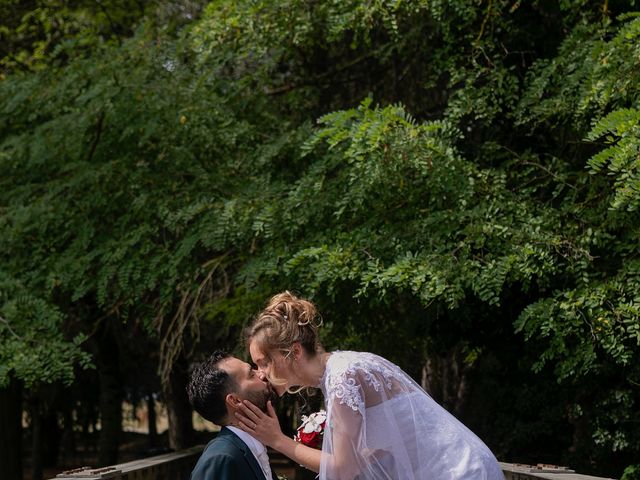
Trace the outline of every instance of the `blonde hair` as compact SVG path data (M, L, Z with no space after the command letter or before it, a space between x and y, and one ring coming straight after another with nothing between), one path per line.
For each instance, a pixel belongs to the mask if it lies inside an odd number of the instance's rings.
M271 361L270 352L279 351L287 357L291 354L293 344L299 342L304 351L311 357L324 350L318 339L318 327L322 324L322 320L314 304L307 300L298 298L287 290L272 297L265 308L256 317L245 333L247 348L252 340L256 341L262 351ZM274 384L285 384L285 380L276 377L268 379Z

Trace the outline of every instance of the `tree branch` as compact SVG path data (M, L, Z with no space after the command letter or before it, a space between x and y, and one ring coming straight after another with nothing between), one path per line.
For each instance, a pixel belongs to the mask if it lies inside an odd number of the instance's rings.
M22 340L22 336L21 338L11 327L8 321L1 316L0 317L0 322L4 323L11 334L13 334L17 339Z
M93 142L92 143L87 160L90 163L94 154L100 139L102 131L103 123L105 115L104 112L100 112L98 119L96 128L97 132Z

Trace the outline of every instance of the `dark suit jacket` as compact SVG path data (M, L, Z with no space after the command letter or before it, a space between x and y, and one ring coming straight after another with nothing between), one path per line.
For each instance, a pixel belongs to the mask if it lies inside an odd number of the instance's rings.
M220 432L206 447L191 474L191 480L266 480L259 464L249 448L237 435L227 428L223 427ZM273 478L268 480L276 480L275 474Z

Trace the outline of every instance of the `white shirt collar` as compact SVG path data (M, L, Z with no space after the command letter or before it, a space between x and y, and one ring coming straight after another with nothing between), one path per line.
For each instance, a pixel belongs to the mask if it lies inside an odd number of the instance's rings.
M256 459L262 470L267 480L271 480L271 470L268 463L265 465L261 460L261 455L265 454L263 458L268 458L265 445L248 433L235 426L226 425L226 427L238 436L248 447Z

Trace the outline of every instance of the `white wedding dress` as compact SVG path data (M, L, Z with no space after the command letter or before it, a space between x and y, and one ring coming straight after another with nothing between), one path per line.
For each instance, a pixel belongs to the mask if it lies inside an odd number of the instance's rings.
M375 354L361 352L337 351L330 355L320 387L324 393L327 415L319 479L325 480L505 480L494 456L485 444L472 432L431 398L421 387L396 365Z

